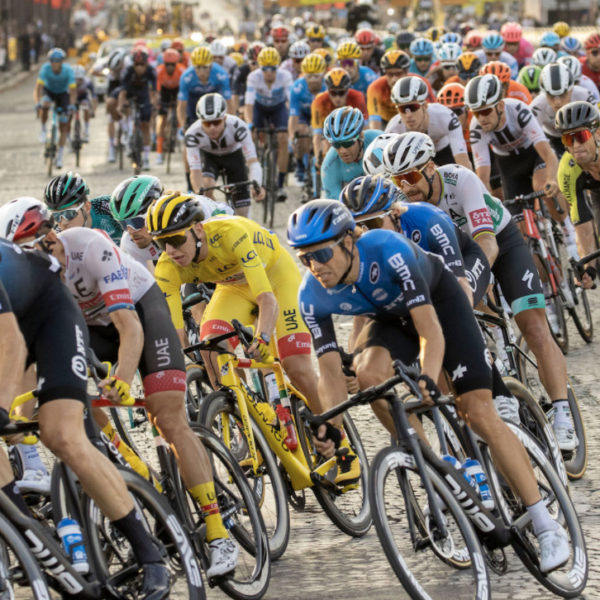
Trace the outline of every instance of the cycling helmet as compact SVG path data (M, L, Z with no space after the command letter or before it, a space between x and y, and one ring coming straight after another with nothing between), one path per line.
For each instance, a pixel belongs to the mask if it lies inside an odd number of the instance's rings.
M450 83L443 86L439 91L437 95L437 102L450 108L456 108L463 107L465 103L464 99L465 93L465 88L459 83Z
M271 47L264 47L259 53L257 57L257 61L260 67L278 66L281 62L281 58L279 52L275 48Z
M173 40L170 47L182 53L185 49L185 45L182 39L181 38L177 38Z
M422 103L426 101L429 93L427 85L421 78L411 75L402 78L395 82L391 91L391 100L393 103L398 105L416 102Z
M530 65L522 68L518 74L517 81L523 85L531 92L537 93L540 89L540 82L541 68L535 65Z
M290 47L288 53L290 58L295 59L303 59L311 53L310 46L306 42L302 41L295 41Z
M475 77L468 83L465 89L465 103L468 108L472 110L477 110L487 106L493 105L497 103L502 99L503 91L502 85L497 75L487 74Z
M439 41L443 35L447 33L447 29L442 26L433 26L428 29L425 34L425 37L433 42Z
M509 66L505 63L500 61L490 61L481 67L479 73L480 75L491 74L495 75L499 78L502 83L506 83L510 81L511 77L511 70Z
M325 48L318 48L313 51L313 52L323 57L328 67L332 63L333 57L332 53L329 49Z
M352 40L352 41L343 42L338 46L336 50L336 54L337 60L352 59L361 59L361 50L359 46L356 42Z
M367 28L363 28L357 30L354 36L356 43L360 46L368 46L376 44L376 35L372 29Z
M48 61L53 62L59 62L63 61L66 57L66 53L61 48L55 47L48 51L47 56Z
M229 55L236 63L238 67L241 67L244 63L244 58L242 54L238 52L231 52Z
M574 56L561 56L557 62L566 66L571 73L573 77L574 82L577 83L582 75L582 65L578 58Z
M473 30L466 35L464 40L464 44L466 48L472 50L480 48L482 46L483 38L482 34L477 31Z
M562 95L573 88L574 84L573 76L567 66L561 63L547 65L541 70L540 85L542 90L551 96L558 96Z
M283 39L287 40L290 34L290 30L287 26L283 25L279 25L272 28L270 32L271 37L275 39Z
M410 66L410 58L407 53L401 50L388 50L382 57L380 61L380 66L382 73L389 69L399 69L408 70Z
M398 200L405 199L405 195L388 179L381 176L375 176L368 175L357 177L349 183L342 189L339 199L350 211L354 219L355 218L387 210Z
M291 214L288 221L287 236L288 244L295 249L336 239L355 229L355 222L348 208L342 203L337 200L325 199L316 199L306 203Z
M258 41L253 43L249 46L247 55L249 61L256 61L259 53L266 45L262 42Z
M0 207L0 237L12 242L17 243L21 240L28 237L34 236L38 237L47 233L54 227L54 221L50 212L44 204L35 198L29 197L19 197ZM38 240L34 240L22 246L26 248L33 248L33 243Z
M320 55L316 53L311 53L303 59L301 65L301 69L302 73L307 74L324 74L326 67L326 62L324 58Z
M582 45L580 41L576 38L571 36L566 36L561 40L560 49L570 54L577 53L582 49Z
M73 70L75 79L84 79L86 76L86 72L85 68L81 65L78 64L73 67Z
M248 47L248 43L244 40L234 42L230 48L231 52L235 52L239 53L243 55L247 51Z
M477 74L481 66L481 62L478 56L473 52L464 52L458 57L457 62L457 66L459 73L459 77L461 73L473 76Z
M390 21L386 26L386 30L389 34L394 35L395 35L399 32L400 28L400 24L398 22L394 21Z
M50 180L45 188L44 195L44 200L49 209L53 211L60 211L87 201L89 192L89 189L85 181L79 173L69 172L57 176Z
M168 64L176 64L180 61L180 57L179 53L175 50L170 48L163 52L162 59L163 57L163 64L167 65Z
M151 203L161 196L163 187L158 177L147 175L142 176L134 176L126 179L119 184L112 193L110 200L110 209L113 217L118 221L123 221L135 217L139 215L143 216Z
M600 113L597 106L591 103L584 101L575 101L567 104L558 110L555 117L555 125L558 130L563 131L585 127L594 130L600 128Z
M600 34L598 33L591 33L586 39L584 43L584 47L586 51L587 50L596 48L600 47Z
M208 93L201 96L196 105L196 114L198 118L207 121L212 121L225 118L227 111L227 105L223 96L218 93Z
M350 88L351 82L350 76L346 70L338 67L336 67L327 72L324 79L326 86L328 90L332 89L339 90L346 90Z
M463 22L459 25L458 30L461 36L465 36L476 27L475 26L472 22Z
M564 38L570 34L571 29L569 24L563 21L557 21L553 26L553 30L561 39Z
M123 65L125 57L124 51L120 49L116 49L111 52L109 56L107 65L109 69L115 71L120 69Z
M147 49L143 47L138 47L133 50L132 55L132 59L134 64L147 64L149 59L149 54Z
M456 61L461 54L462 53L462 49L460 45L456 43L449 42L443 44L438 53L438 58L441 64L444 65L450 64L454 66L456 65Z
M349 107L344 106L334 110L329 114L325 120L323 130L323 134L326 140L331 144L350 141L356 139L360 136L364 123L364 117L362 111L357 108Z
M462 43L462 38L460 34L453 32L449 32L441 36L440 40L443 44L452 43L457 44L460 46Z
M215 40L210 44L209 48L211 52L213 57L224 57L227 53L225 45L219 40Z
M378 136L369 144L364 152L362 163L364 172L368 175L384 174L383 157L383 152L386 146L400 134L394 133L383 133Z
M405 50L409 49L411 43L415 40L415 36L413 32L407 31L400 31L396 36L396 44L399 49Z
M503 49L504 45L504 39L499 33L494 31L495 32L490 32L485 35L482 40L482 46L484 50L499 50Z
M167 236L187 230L193 223L204 220L204 214L200 204L192 194L182 194L179 192L173 192L154 200L147 209L146 218L146 227L149 233L154 237L158 238Z
M311 39L315 39L324 40L326 33L325 29L321 24L312 23L307 26L306 30L306 34L307 38Z
M209 48L205 46L199 46L192 51L190 58L191 63L194 67L205 66L210 66L213 61L213 56Z
M435 148L432 139L426 134L418 132L408 132L401 134L388 144L383 153L383 162L386 173L390 175L398 175L410 171L422 168L430 160L435 156Z
M556 62L557 58L557 54L554 50L550 48L545 47L543 48L539 48L535 50L532 56L531 60L533 64L541 68L549 64Z
M160 46L159 47L161 52L165 52L166 50L171 48L171 40L169 39L164 39L160 42Z
M540 47L558 48L560 44L561 39L558 34L553 31L548 31L543 34L540 39L539 44Z
M432 56L434 52L434 47L431 41L424 38L416 38L410 45L409 49L410 53L413 57L418 56Z
M505 43L515 43L519 42L522 37L522 28L520 24L513 22L508 22L503 25L500 30L500 33Z

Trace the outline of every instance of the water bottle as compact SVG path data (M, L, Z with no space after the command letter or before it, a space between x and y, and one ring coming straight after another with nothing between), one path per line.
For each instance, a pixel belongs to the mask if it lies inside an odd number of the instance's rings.
M471 478L475 480L478 489L479 495L485 508L491 511L494 507L494 503L492 495L487 482L487 477L480 464L477 460L468 457L464 462L462 466L465 471Z
M59 521L56 530L61 540L66 553L68 555L75 570L79 573L86 574L89 570L89 564L81 530L79 524L75 520L68 518L64 518Z
M286 428L286 436L285 443L290 451L295 451L299 447L293 420L289 408L280 403L276 407L277 416L280 422Z
M454 468L460 471L463 471L463 476L470 486L477 490L477 483L467 472L463 470L460 461L456 457L449 455L442 455L442 459L447 462L451 464Z

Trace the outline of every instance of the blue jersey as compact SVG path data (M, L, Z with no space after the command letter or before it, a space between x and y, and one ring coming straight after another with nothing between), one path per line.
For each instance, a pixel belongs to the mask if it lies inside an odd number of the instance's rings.
M178 95L178 100L187 102L187 113L188 121L193 122L196 120L196 105L199 99L204 95L210 93L219 93L228 101L231 97L231 93L228 75L224 68L214 62L211 66L209 76L206 83L201 82L193 66L186 69L181 76Z
M367 94L367 89L370 84L377 79L377 75L373 70L368 67L364 66L359 66L359 76L356 82L351 83L351 88L360 92L361 92L366 99Z
M118 246L123 235L123 230L118 221L115 220L110 209L110 195L104 195L91 199L91 209L90 213L92 222L91 227L105 231L110 237L114 243Z
M311 105L316 95L310 92L307 81L304 77L300 77L295 81L290 93L290 116L304 116L308 123L310 123L311 113ZM325 92L327 88L323 80L320 90L317 93Z
M429 71L432 63L429 63L426 68L425 71L421 71L417 66L417 64L414 58L411 58L409 70L410 75L411 74L416 74L425 77Z
M335 149L332 146L328 151L323 162L321 169L322 186L325 193L325 198L337 199L345 185L357 177L364 175L362 163L362 155L359 161L347 164L340 159ZM371 129L363 131L363 138L364 150L379 135L383 133L381 130Z
M358 280L352 284L341 284L329 289L324 288L310 272L306 272L299 290L299 303L302 316L311 333L317 357L328 351L338 350L332 318L332 314L364 315L401 321L410 328L409 311L417 307L432 303L431 295L437 286L445 267L437 257L422 250L402 234L386 230L372 230L363 234L356 242L360 262Z
M59 94L67 92L72 88L76 86L76 82L74 72L70 64L62 63L61 69L58 74L54 73L50 62L46 62L42 66L39 73L37 81L41 83L48 91L54 94Z

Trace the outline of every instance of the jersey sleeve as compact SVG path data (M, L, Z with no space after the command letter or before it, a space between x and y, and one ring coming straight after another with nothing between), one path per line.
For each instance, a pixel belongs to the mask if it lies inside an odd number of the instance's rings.
M491 165L490 153L488 136L479 126L475 118L472 118L470 126L470 141L473 159L475 168L477 168Z
M322 98L321 94L318 94L313 101L311 105L311 126L314 134L323 134L323 129L324 119L321 108L322 102Z
M202 134L198 134L194 124L186 130L184 138L186 155L187 157L190 170L202 170L202 162L200 136Z
M354 92L348 99L352 101L347 103L350 104L354 107L359 109L363 114L365 121L365 125L367 124L368 116L367 107L365 97L363 93L359 91L350 89L348 93Z
M492 216L486 203L485 198L480 181L476 175L464 168L465 174L461 173L465 179L457 192L460 196L466 219L466 226L472 238L474 239L483 234L495 234L494 226Z
M367 107L368 117L370 121L375 121L381 124L382 120L381 105L379 95L379 86L377 85L378 79L368 86L367 91Z
M220 74L218 76L220 91L221 95L227 100L231 99L232 95L229 80L229 78L226 73Z
M257 71L253 71L255 72L250 73L247 80L245 96L244 100L246 105L254 105L256 100L256 88L255 77L252 75Z
M397 114L388 122L385 129L385 133L402 133L406 132L406 128L399 114Z
M455 116L449 108L448 111L448 120L447 124L448 138L451 150L454 157L458 154L467 154L467 149L461 125L456 114Z
M178 100L187 102L189 99L189 78L184 71L180 80L178 96Z
M341 192L342 187L339 180L338 170L334 167L335 160L337 156L335 149L330 148L326 155L321 168L321 174L322 186L325 194L324 198L338 199Z
M164 295L167 302L174 327L179 330L184 329L183 311L182 306L180 289L183 282L178 268L164 253L159 259L155 269L154 275L157 283Z
M70 65L68 65L67 78L67 87L72 88L76 87L77 83L76 85L75 73L73 69Z
M308 273L299 289L299 303L301 316L310 331L316 356L319 358L324 354L331 351L338 351L338 346L333 321L330 312L322 310L323 303L318 301L315 297L314 290L315 281L311 286Z
M149 67L148 72L148 83L149 89L154 92L157 88L157 75L156 71L154 67Z
M577 180L581 170L569 152L565 152L562 156L559 163L557 174L557 180L560 191L565 197L573 214L573 207L577 208Z
M257 153L256 148L247 124L243 120L239 119L237 121L238 126L235 128L234 137L235 140L240 143L243 154L246 161L247 162L252 159L257 159Z
M46 63L41 66L38 76L37 81L37 82L45 86L47 86L47 68L48 64Z
M464 277L465 273L464 264L459 242L454 224L442 216L439 217L434 215L429 220L427 224L427 240L430 251L442 257L446 266L449 268L456 277Z
M516 121L528 139L534 145L539 143L548 141L540 123L535 117L531 107L522 102L517 101L515 106L516 114Z

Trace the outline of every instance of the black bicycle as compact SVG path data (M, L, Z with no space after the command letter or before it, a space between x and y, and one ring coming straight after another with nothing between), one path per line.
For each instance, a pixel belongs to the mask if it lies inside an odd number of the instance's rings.
M177 148L177 135L179 128L176 107L176 102L166 104L167 112L165 117L166 121L165 134L165 143L166 145L164 151L166 155L166 173L170 175L171 169L171 164L172 156L175 152Z
M141 127L141 112L139 103L135 97L133 97L131 106L132 110L132 114L130 118L130 122L132 125L129 138L129 156L131 160L131 164L133 169L134 175L139 175L142 169L143 155L143 137Z
M80 167L80 161L81 151L83 147L82 127L81 123L80 112L80 107L79 103L76 103L74 112L73 117L73 133L71 143L71 147L75 155L75 161L76 167Z
M266 194L263 200L263 222L268 228L273 228L274 220L275 204L277 200L278 189L277 184L277 177L278 171L277 167L278 147L277 130L272 126L267 128L255 128L254 131L259 135L259 142L262 135L264 137L264 142L258 144L258 156L262 167L263 179L262 184L265 190Z
M211 186L202 187L197 190L198 194L203 195L207 192L216 191L223 193L226 202L234 211L236 210L233 199L235 191L246 186L251 186L256 194L260 191L260 185L255 180L249 180L238 182L234 182L228 183L227 180L226 171L222 170L220 174L224 180L224 184L218 184Z

